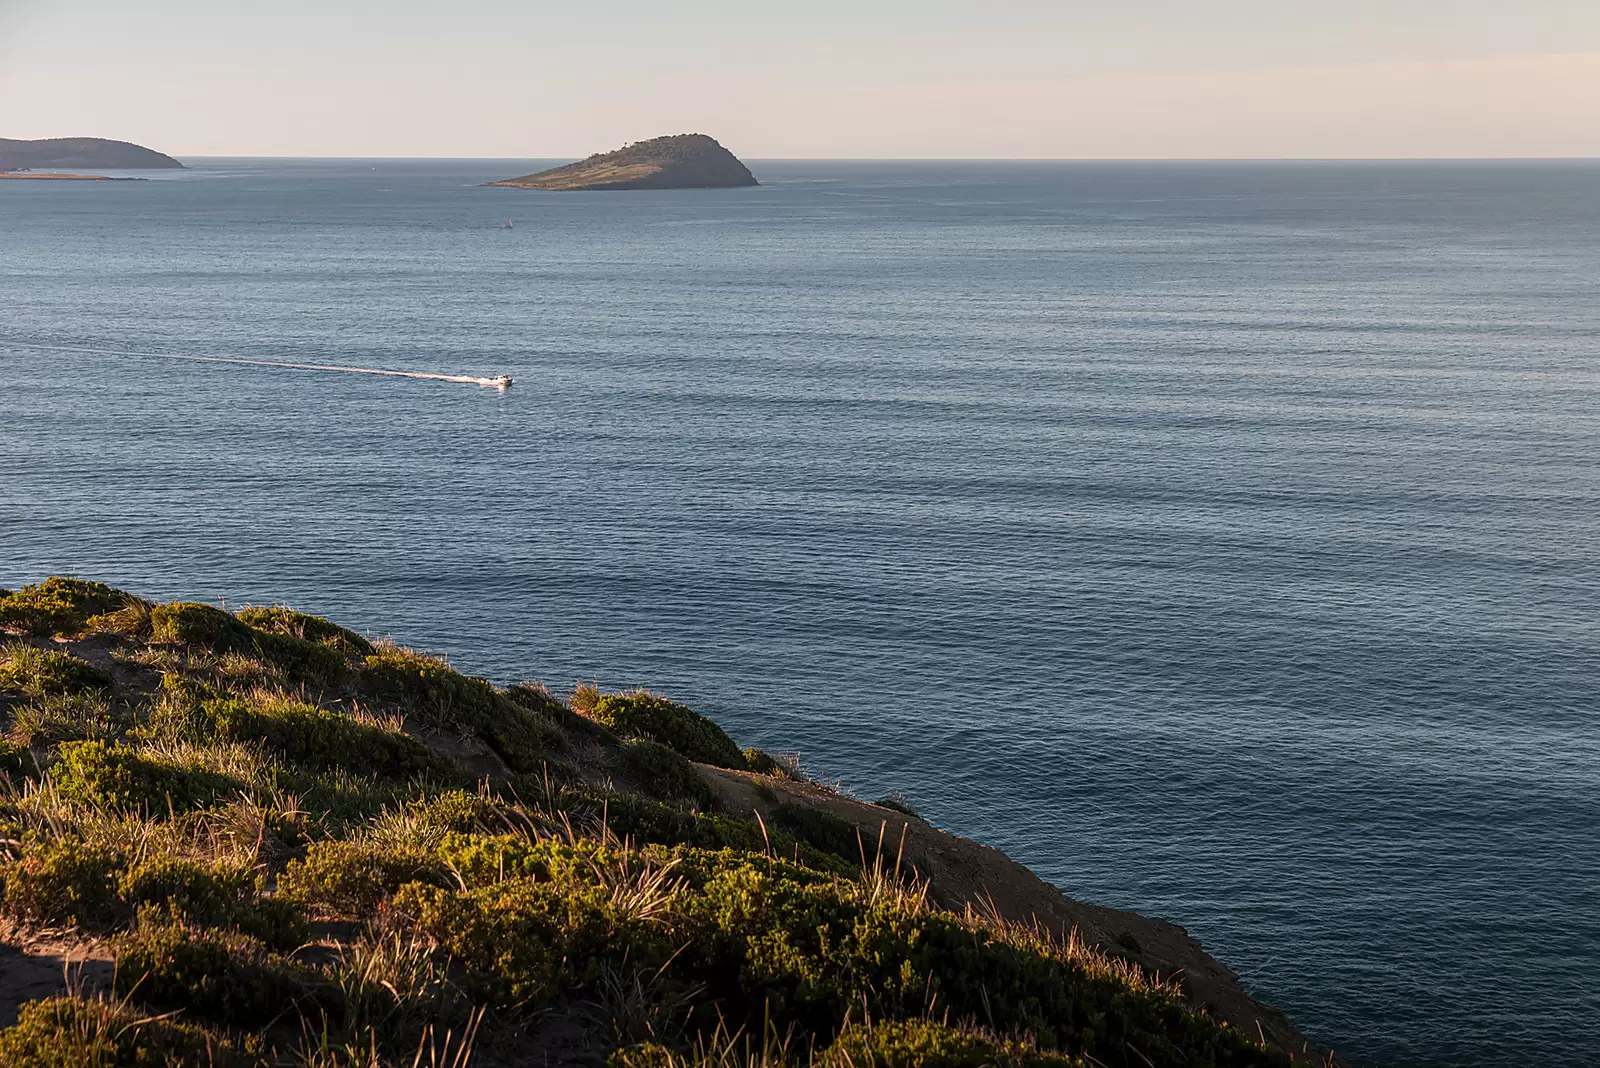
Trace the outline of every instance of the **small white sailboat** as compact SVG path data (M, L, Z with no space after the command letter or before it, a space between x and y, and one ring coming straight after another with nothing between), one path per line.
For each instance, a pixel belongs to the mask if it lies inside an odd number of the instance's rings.
M512 220L508 219L502 228L507 229L513 229L514 225Z

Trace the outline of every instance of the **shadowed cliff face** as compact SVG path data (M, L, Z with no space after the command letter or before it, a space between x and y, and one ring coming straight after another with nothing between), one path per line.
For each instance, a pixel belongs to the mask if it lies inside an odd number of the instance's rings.
M656 138L628 145L612 152L597 154L579 162L533 174L488 184L519 188L559 190L723 188L754 186L759 184L746 166L714 139L704 134L683 134Z
M182 169L182 164L172 157L132 143L98 138L59 138L35 140L0 139L0 171L27 169Z

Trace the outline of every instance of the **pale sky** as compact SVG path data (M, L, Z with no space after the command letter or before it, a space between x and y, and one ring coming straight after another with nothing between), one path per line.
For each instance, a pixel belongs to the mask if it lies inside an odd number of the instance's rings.
M135 141L176 155L573 157L663 133L704 131L749 158L1179 158L1600 156L1600 0L813 0L783 4L757 0L563 0L0 0L0 137L95 135Z

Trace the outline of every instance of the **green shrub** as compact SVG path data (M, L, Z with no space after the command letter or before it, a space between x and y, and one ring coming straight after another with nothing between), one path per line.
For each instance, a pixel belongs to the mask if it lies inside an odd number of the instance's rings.
M494 691L487 681L462 675L441 660L397 646L384 646L365 658L361 671L362 688L378 697L395 701L437 724L475 728L492 714Z
M85 622L84 628L86 632L118 635L124 638L140 640L149 638L151 631L151 616L154 606L149 602L130 596L122 607L109 612L93 616Z
M299 680L324 685L337 681L347 668L343 655L324 644L300 638L259 631L232 615L211 605L189 602L173 602L156 606L151 613L151 637L156 642L180 644L221 653L238 653L258 656Z
M218 652L249 651L253 649L255 633L249 626L230 614L212 605L192 602L172 602L155 606L151 613L151 637L154 642L187 645L209 649Z
M403 885L417 880L444 884L449 874L435 856L417 850L395 849L358 841L328 840L311 844L304 859L291 861L279 881L279 893L284 899L330 914L347 917L363 917Z
M470 890L450 890L413 883L402 888L395 900L396 910L413 918L418 927L448 950L466 969L465 984L469 991L493 1004L536 1009L562 996L590 988L612 969L624 963L635 969L659 969L676 949L665 929L641 912L640 899L648 890L629 896L575 866L554 882L530 876L512 877Z
M295 1003L306 996L308 987L304 973L286 962L272 957L261 943L241 933L206 930L182 924L146 925L116 941L115 991L159 1008L183 1009L198 1016L237 1026L253 1027L268 1024L295 1013Z
M730 849L759 853L770 851L773 855L819 871L842 875L855 875L859 870L859 860L851 861L820 850L777 827L767 827L765 835L755 822L720 815L693 812L635 795L611 794L587 802L605 819L609 831L619 838L641 844L683 845L711 851Z
M413 794L412 783L358 773L342 767L311 769L291 765L275 768L275 786L297 799L301 809L314 815L322 834L346 835L361 824L383 812L406 804Z
M0 867L5 913L21 920L56 925L104 926L120 912L115 878L125 863L121 853L73 838L53 839L24 838L21 857Z
M599 697L587 714L593 719L625 738L642 738L670 747L689 759L722 767L744 770L747 766L744 754L720 727L687 707L646 691L622 694L609 694Z
M0 650L0 689L10 689L34 698L110 690L113 680L109 674L68 653L56 651L42 651L20 643L13 643Z
M106 808L161 813L171 808L179 811L210 804L220 797L239 793L244 783L208 769L176 767L150 759L126 744L99 741L70 742L59 746L59 760L51 769L52 778L62 799Z
M664 799L685 801L706 809L716 808L716 795L688 759L669 747L646 739L635 739L624 746L622 752L626 768L649 792Z
M489 797L457 789L445 791L434 796L417 798L407 803L406 810L412 817L422 820L442 830L465 833L479 830L496 816L500 806Z
M270 944L292 948L303 941L307 929L299 909L286 899L267 898L262 895L262 877L253 869L239 864L211 863L160 855L130 868L119 880L118 894L135 911L147 912L153 909L170 920L201 927L234 928Z
M855 1017L883 1021L918 1019L932 1003L955 1019L989 1020L1002 1034L1035 1034L1039 1045L910 1027L849 1040L877 1063L967 1064L970 1057L994 1056L998 1063L1064 1066L1079 1052L1107 1065L1170 1064L1284 1067L1288 1059L1183 1006L1174 992L1150 985L1116 961L1048 943L1032 933L993 931L930 908L917 893L872 884L844 882L748 853L679 851L681 886L669 893L656 892L654 912L618 905L644 897L643 880L617 880L618 861L596 854L593 863L505 877L465 890L407 886L395 904L463 963L471 987L498 1004L541 1004L565 994L581 993L604 975L647 976L664 989L704 988L690 1025L752 1034L771 1023L823 1048Z
M165 1017L153 1018L118 1002L77 997L56 997L23 1004L17 1024L0 1032L0 1063L9 1068L175 1068L180 1065L210 1068L260 1068L264 1060L259 1038L239 1039Z
M210 863L159 855L130 865L121 851L71 838L51 840L25 839L21 857L0 867L0 882L6 914L34 922L104 928L142 911L200 925L235 928L277 945L293 947L304 939L305 927L300 911L290 901L262 897L256 872L236 864Z
M455 729L479 738L491 747L515 773L536 773L542 770L553 752L562 748L562 736L539 713L498 693L484 680L461 675L439 660L401 647L383 646L365 659L361 673L362 689L378 698L397 702L429 726Z
M132 600L126 593L100 583L60 577L52 577L39 584L26 586L0 600L0 629L12 629L36 636L70 636L79 632L91 617L114 611Z
M27 746L51 746L62 742L115 737L126 725L126 720L113 714L112 706L100 693L86 693L49 696L13 710L11 724L7 732L12 741Z
M505 879L526 877L565 884L593 882L596 865L610 862L615 856L612 852L590 839L569 843L548 839L536 841L519 834L492 835L448 833L438 847L438 857L452 874L452 883L469 888L490 885Z
M147 708L145 729L140 732L151 737L190 741L202 741L211 739L215 728L211 717L205 713L204 706L210 701L224 699L225 690L202 680L169 671L162 674L160 691Z
M606 1060L606 1068L687 1068L698 1063L697 1059L676 1054L672 1050L657 1042L644 1042L616 1049Z
M375 652L373 644L361 635L337 625L324 618L302 613L281 605L248 607L238 612L238 619L259 630L279 635L317 642L344 654L366 656Z
M260 741L287 759L313 767L356 767L379 775L401 778L442 770L426 746L411 737L359 722L339 712L290 700L248 703L237 699L207 701L203 709L221 737L240 742Z
M442 1068L467 1068L464 1060L422 1055L418 1050L440 1050L432 1038L447 1032L457 1035L472 1029L472 1010L451 978L449 963L430 941L398 928L382 932L370 929L353 942L342 945L336 958L324 964L330 1010L325 1017L324 1033L356 1037L363 1053L388 1054L381 1061L386 1066L420 1068L425 1064ZM357 1061L358 1068L374 1068L364 1059Z
M1110 1065L1137 1065L1132 1049L1161 1064L1284 1066L1288 1061L1210 1019L1186 1010L1174 993L1148 985L1124 965L1092 954L1071 952L1028 933L994 931L929 908L919 896L863 883L805 881L789 866L766 867L730 859L725 868L696 877L695 892L681 898L678 930L694 933L671 967L699 977L731 1026L756 1027L767 1014L823 1041L837 1033L852 1013L876 1020L918 1018L933 998L954 1019L979 1019L1006 1033L1033 1033L1043 1048L1086 1054Z
M277 667L292 678L317 685L332 685L343 677L348 668L345 655L323 643L287 636L259 632L255 639L255 652L260 658Z
M864 858L865 837L855 825L819 807L780 801L772 807L771 821L773 826L783 830L820 851L860 864ZM875 843L877 828L872 828L872 838Z
M796 781L805 781L805 776L800 772L797 758L792 756L776 756L756 747L748 747L742 750L747 769L758 774L778 777Z
M26 778L38 776L38 770L33 754L28 747L8 740L0 739L0 777L6 778L15 783L19 783Z
M960 1029L929 1020L887 1021L868 1026L847 1027L816 1062L816 1068L1085 1068L1086 1062L1077 1057L1037 1049L1033 1044L1015 1039L1004 1039L974 1030Z
M615 735L587 716L577 713L553 694L544 685L536 683L521 683L504 690L505 697L522 708L533 713L540 719L559 727L562 731L607 744L615 744L617 740Z

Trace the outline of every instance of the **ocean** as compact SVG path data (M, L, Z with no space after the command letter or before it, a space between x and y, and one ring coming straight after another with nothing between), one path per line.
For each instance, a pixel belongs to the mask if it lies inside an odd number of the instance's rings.
M1178 921L1304 1030L1361 1065L1548 1066L1600 1062L1600 440L1600 163L1000 163L753 162L759 189L592 194L478 188L537 167L537 161L225 160L141 183L0 183L0 586L77 573L154 597L286 603L449 656L459 668L498 680L652 687L712 715L743 743L799 753L808 769L870 799L898 791L935 824L999 846L1075 897ZM165 359L166 353L516 378L508 392L460 383Z

